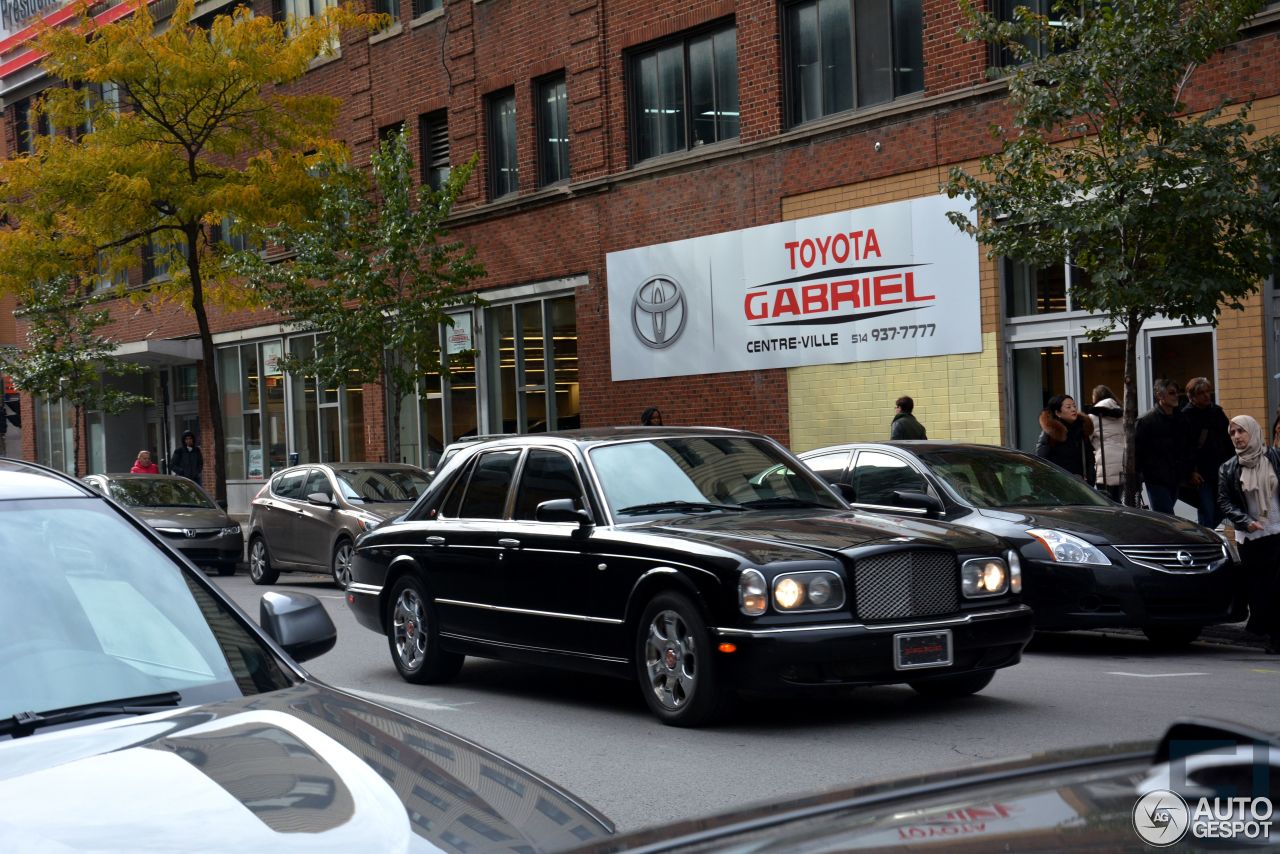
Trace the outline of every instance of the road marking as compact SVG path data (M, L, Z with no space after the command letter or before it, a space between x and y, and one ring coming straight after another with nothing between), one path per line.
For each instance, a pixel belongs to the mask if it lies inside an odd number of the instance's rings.
M1280 673L1280 671L1272 669L1260 668L1250 668L1251 673L1252 672L1270 674Z
M1203 672L1161 673L1148 674L1117 671L1107 672L1110 675L1141 678L1156 678L1179 677L1204 676L1210 674Z
M424 700L416 700L397 696L346 688L348 692L377 702L394 705L406 705L433 711L458 711L462 705L471 705L471 702L454 704L447 704Z

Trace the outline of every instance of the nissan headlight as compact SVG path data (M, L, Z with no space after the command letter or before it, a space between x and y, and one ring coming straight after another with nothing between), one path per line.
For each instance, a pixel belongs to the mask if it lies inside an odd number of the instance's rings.
M763 575L756 569L747 569L742 572L739 579L739 600L742 613L749 616L760 616L766 612L768 603L767 587Z
M1010 575L1005 562L999 558L980 558L966 561L962 566L962 594L968 598L980 598L1000 595L1008 592Z
M833 572L824 570L807 572L791 573L778 576L773 582L773 599L775 607L780 611L786 612L834 610L844 606L844 588L840 577Z
M1045 546L1054 561L1065 563L1108 566L1112 563L1097 547L1078 537L1061 531L1049 529L1031 529L1026 532Z

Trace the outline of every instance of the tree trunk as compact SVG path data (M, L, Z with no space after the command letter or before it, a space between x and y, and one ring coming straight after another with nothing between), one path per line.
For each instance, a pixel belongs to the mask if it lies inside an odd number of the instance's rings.
M200 337L202 360L199 369L202 392L213 430L214 488L214 500L225 502L227 498L224 427L221 414L220 399L216 376L215 352L204 299L199 254L200 223L196 221L186 224L187 260L191 283L192 310L196 317Z
M1126 319L1126 338L1124 370L1123 413L1124 444L1123 471L1123 503L1129 506L1136 506L1136 500L1140 487L1136 465L1135 427L1138 414L1137 373L1136 357L1138 338L1142 323L1142 319L1131 313Z
M79 468L79 455L81 444L81 436L82 430L87 430L87 425L84 420L84 408L80 403L73 406L73 423L74 427L72 431L73 441L72 476L77 478L81 476ZM3 412L0 412L0 417L4 417Z

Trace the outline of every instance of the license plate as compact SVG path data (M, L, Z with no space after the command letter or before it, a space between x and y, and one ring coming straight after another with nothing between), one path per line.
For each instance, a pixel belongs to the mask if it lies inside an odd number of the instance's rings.
M953 663L952 652L952 635L949 629L936 631L894 634L895 670L948 666Z

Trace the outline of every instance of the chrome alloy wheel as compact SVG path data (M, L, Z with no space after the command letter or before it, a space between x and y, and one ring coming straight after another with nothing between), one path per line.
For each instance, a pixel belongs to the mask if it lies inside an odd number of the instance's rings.
M427 633L425 625L425 609L421 599L415 590L407 588L402 591L395 604L393 612L393 634L397 655L405 670L414 671L421 667L427 651Z
M692 699L696 690L698 676L696 643L688 625L680 614L672 610L663 610L655 614L649 627L644 646L644 659L650 687L658 701L664 708L675 711L684 708Z
M331 572L334 580L344 590L352 582L352 570L354 551L352 543L344 539L337 547L333 556Z

